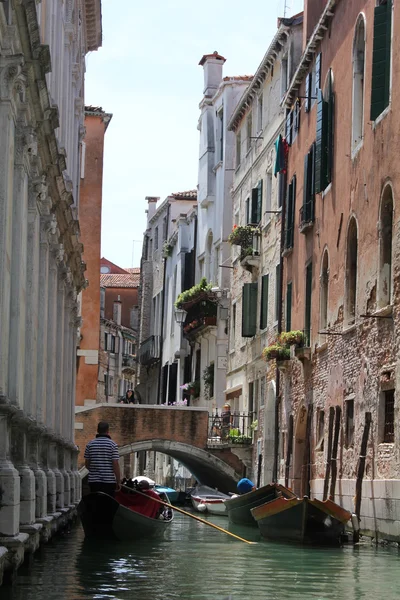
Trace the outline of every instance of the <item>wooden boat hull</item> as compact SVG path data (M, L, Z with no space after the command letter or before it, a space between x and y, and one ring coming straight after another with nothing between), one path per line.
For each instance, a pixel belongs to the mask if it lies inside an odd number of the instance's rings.
M225 503L230 522L235 524L256 526L257 524L252 515L251 510L276 498L280 495L288 498L296 496L287 488L278 484L270 484L245 494L226 500Z
M200 496L192 495L191 498L193 508L199 512L207 512L211 514L220 515L226 515L226 507L223 498L206 496Z
M162 537L170 524L172 520L153 519L129 509L120 504L113 498L101 492L97 492L84 496L78 506L78 511L86 537L104 538L108 538L120 540L132 540L151 537Z
M316 545L340 545L342 536L345 531L345 526L352 514L330 500L325 501L311 500L306 497L300 499L296 497L292 498L279 497L253 509L251 513L257 524L263 537L267 539L283 540Z

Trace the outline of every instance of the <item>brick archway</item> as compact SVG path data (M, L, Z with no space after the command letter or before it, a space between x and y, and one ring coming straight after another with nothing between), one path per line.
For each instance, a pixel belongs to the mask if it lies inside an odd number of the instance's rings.
M95 436L98 421L105 420L110 424L110 434L119 446L121 456L144 450L151 450L166 454L185 465L199 482L226 492L235 491L237 481L243 476L244 466L240 459L231 452L230 448L208 448L208 411L193 407L174 408L146 405L97 404L91 407L78 407L75 417L76 442L80 449L79 463L81 476L85 476L83 453L86 443Z

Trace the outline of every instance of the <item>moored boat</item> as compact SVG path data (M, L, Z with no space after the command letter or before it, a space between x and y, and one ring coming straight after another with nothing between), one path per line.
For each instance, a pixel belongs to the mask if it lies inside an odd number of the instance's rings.
M131 540L152 537L162 537L173 519L172 513L159 514L163 507L159 504L138 494L128 494L120 492L113 498L101 492L96 492L84 496L78 506L78 511L86 537L107 538L113 538L119 540Z
M174 490L174 489L167 486L163 486L156 484L154 487L155 491L162 494L163 493L167 495L170 502L171 503L173 503L177 501L179 497L179 491Z
M281 496L252 509L251 513L260 530L262 536L268 539L282 540L319 545L340 545L346 524L351 519L351 513L330 500L321 501L317 499L310 499L306 496L300 499L296 497L288 498Z
M236 524L257 526L251 512L251 509L255 508L280 496L291 498L295 496L291 490L279 484L270 484L241 495L235 496L224 501L230 522Z
M191 500L193 508L199 512L207 512L211 514L222 515L226 515L226 507L224 501L230 498L230 496L206 486L197 486L191 493Z

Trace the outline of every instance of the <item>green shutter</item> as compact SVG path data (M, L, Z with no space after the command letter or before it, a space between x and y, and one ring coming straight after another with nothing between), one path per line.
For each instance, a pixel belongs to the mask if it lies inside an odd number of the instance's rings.
M250 223L253 224L257 224L258 222L258 188L254 188L252 189L251 200L251 219Z
M286 304L286 331L291 331L291 327L292 305L292 282L287 283Z
M246 200L246 224L249 224L250 222L250 200L248 197Z
M268 310L269 288L269 274L262 276L261 299L260 322L260 329L266 329L268 322Z
M281 286L280 265L279 263L276 267L275 280L275 320L279 320L280 316L281 296Z
M327 186L326 177L327 143L327 114L328 104L324 100L323 95L321 90L318 91L317 110L316 141L315 175L315 192L318 193L322 192Z
M322 74L321 70L322 66L322 55L323 54L319 53L316 58L315 69L316 73L315 80L316 91L321 89Z
M304 160L304 172L303 195L303 221L308 221L308 215L310 199L310 177L309 179L310 171L309 165L310 157L310 153L306 153Z
M306 280L305 317L305 327L306 345L311 347L311 305L312 283L312 263L309 263L306 268Z
M256 333L257 307L258 283L248 283L243 285L242 298L242 337L254 337Z
M373 62L372 69L371 104L371 120L374 121L383 111L389 105L390 83L391 49L391 37L392 1L388 0L386 4L375 7L374 20Z
M290 184L288 188L287 205L286 218L286 226L285 247L286 249L293 248L294 242L294 232L295 210L296 186L296 176L294 175Z
M326 180L328 185L332 180L333 161L334 147L334 98L332 80L332 73L330 69L329 73L328 88L327 122L327 140L326 173Z
M312 83L312 74L310 73L309 72L306 78L305 89L305 112L309 112L311 108L311 104L312 90L311 91Z
M263 183L262 179L261 179L258 184L257 189L257 223L261 223L260 222L262 218L262 201L263 187Z

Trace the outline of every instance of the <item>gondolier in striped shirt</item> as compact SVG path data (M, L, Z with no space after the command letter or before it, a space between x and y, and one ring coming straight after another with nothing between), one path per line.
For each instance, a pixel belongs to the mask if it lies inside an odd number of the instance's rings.
M87 444L84 455L85 461L85 465L89 472L88 481L91 492L103 492L113 497L116 491L120 489L121 483L118 447L116 443L112 440L109 434L109 424L102 420L98 425L96 438L92 440Z

